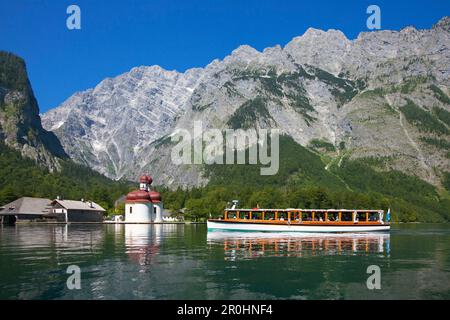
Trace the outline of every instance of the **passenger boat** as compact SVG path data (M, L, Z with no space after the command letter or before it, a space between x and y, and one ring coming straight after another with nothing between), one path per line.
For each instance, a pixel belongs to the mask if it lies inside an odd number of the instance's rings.
M207 224L208 231L216 229L223 230L252 231L283 232L363 232L386 231L390 231L390 208L384 221L384 210L318 209L262 209L258 208L248 209L237 208L238 201L234 199L232 208L225 209L223 217L216 219L208 219Z

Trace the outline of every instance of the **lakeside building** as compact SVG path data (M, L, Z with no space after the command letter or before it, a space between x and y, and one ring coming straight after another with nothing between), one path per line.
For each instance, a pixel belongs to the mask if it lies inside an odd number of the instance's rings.
M159 223L163 222L163 202L160 193L151 190L150 186L153 180L150 175L141 175L139 182L140 182L139 189L131 192L126 196L125 207L125 223Z
M82 201L56 199L51 202L52 210L50 215L56 218L57 222L102 222L104 214L106 210L96 203L92 201L88 201L80 200Z
M22 197L0 207L0 223L7 224L13 224L17 222L34 221L40 221L45 220L47 215L51 213L52 208L50 204L51 203L50 199L26 197Z
M14 224L18 222L49 221L66 223L71 222L102 222L105 211L101 206L91 201L81 201L57 199L53 200L43 198L23 197L12 202L0 207L0 223L7 224Z

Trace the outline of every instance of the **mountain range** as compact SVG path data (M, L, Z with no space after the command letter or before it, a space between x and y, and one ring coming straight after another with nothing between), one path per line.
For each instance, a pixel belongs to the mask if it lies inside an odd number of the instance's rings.
M182 72L164 70L158 66L140 66L114 78L107 78L91 89L76 93L60 105L42 115L43 127L58 137L66 153L75 161L88 166L113 179L134 179L142 172L152 172L158 184L172 186L205 186L211 179L204 165L190 165L176 166L170 160L170 136L177 128L192 129L193 120L201 120L205 128L279 128L282 134L293 139L296 143L319 156L326 171L340 166L344 160L370 159L375 170L385 172L395 170L417 177L439 188L450 169L450 97L450 17L444 17L430 29L418 30L411 26L398 31L386 30L360 33L356 39L350 40L339 30L324 31L311 28L282 47L278 45L259 51L247 45L240 46L222 60L215 60L203 68L195 68Z

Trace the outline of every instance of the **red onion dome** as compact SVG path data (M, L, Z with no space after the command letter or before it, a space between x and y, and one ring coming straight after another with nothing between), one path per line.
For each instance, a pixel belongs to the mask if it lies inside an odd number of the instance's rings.
M149 175L142 175L139 180L141 182L139 183L144 183L151 184L153 180L151 176Z
M146 175L142 175L139 180L140 183L148 183L148 176Z
M130 192L126 197L126 201L139 201L144 202L151 201L151 199L150 195L147 191L141 190L137 190Z
M157 202L161 202L162 200L162 198L159 192L154 191L150 191L149 193L150 195L151 201L157 203Z

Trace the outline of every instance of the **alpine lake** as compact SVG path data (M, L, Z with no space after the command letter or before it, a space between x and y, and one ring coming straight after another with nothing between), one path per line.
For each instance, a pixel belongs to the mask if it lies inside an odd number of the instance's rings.
M450 224L395 224L389 233L351 234L315 234L208 231L205 224L81 224L59 225L20 224L0 227L0 299L243 299L450 299ZM77 280L72 283L74 269L79 271ZM372 279L378 269L378 286ZM72 287L78 280L78 287Z

